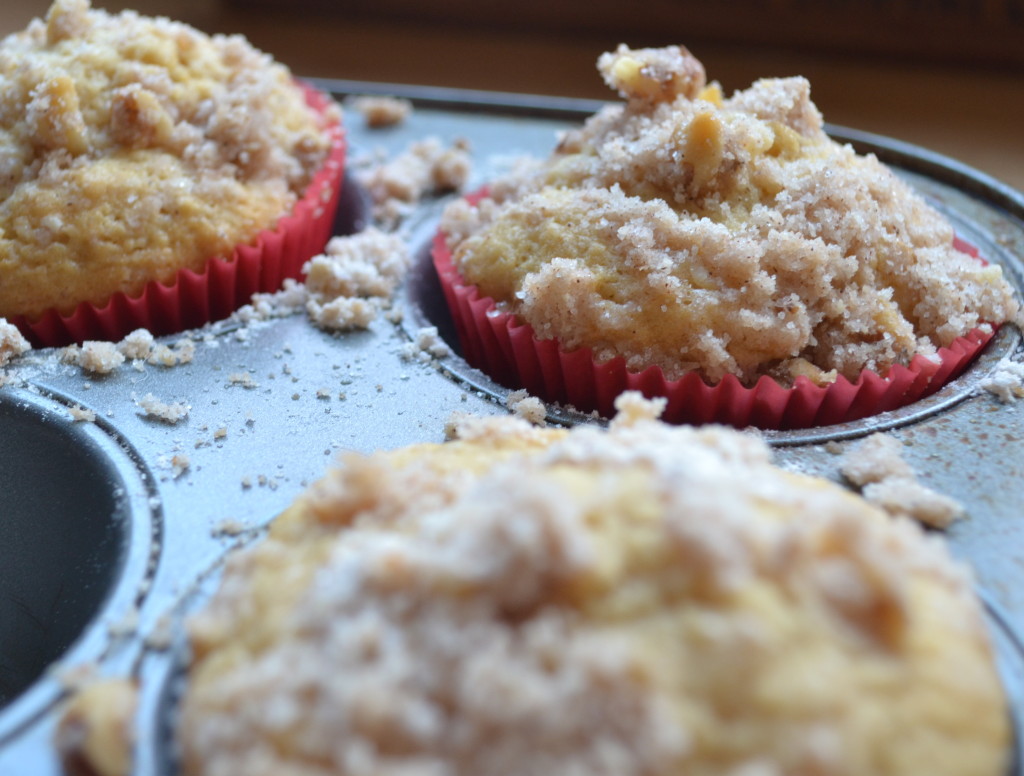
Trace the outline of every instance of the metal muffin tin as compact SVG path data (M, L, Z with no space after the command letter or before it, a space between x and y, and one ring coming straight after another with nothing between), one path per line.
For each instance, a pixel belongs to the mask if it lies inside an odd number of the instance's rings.
M344 450L369 451L443 439L443 425L454 410L501 415L508 392L456 355L432 364L403 358L403 349L423 326L436 326L452 347L458 346L426 251L444 201L423 201L401 228L417 258L397 301L406 313L397 324L381 317L365 332L328 335L299 315L247 325L223 321L191 334L198 343L193 363L172 368L124 365L108 376L94 376L59 361L55 350L33 351L4 370L11 380L0 393L0 774L60 774L52 740L67 670L89 664L102 676L133 676L141 682L135 772L146 775L174 774L173 725L185 648L181 620L212 593L224 554L252 539ZM883 429L905 442L905 456L924 481L967 505L970 516L946 533L954 553L972 564L985 602L1016 725L1014 774L1023 774L1024 616L1024 402L1003 404L978 387L1004 356L1020 357L1021 334L1007 325L963 376L927 399L895 412L840 426L766 434L781 464L837 479L837 452L871 432ZM470 189L487 181L519 154L548 154L558 131L577 124L602 104L590 101L322 80L316 84L341 99L348 95L386 94L410 97L417 109L403 126L368 130L356 114L347 118L351 165L382 148L391 156L426 136L469 139L475 160ZM1024 288L1024 196L973 170L913 146L831 126L830 133L891 165L952 219L960 233L1004 269L1019 292ZM351 177L347 178L335 233L350 233L368 222L368 202ZM134 400L147 394L192 406L186 421L172 425L144 416ZM565 425L596 420L551 406L548 420ZM76 405L94 410L96 422L73 423L68 408ZM189 467L177 476L170 459L187 456ZM252 378L249 388L236 381L242 372Z

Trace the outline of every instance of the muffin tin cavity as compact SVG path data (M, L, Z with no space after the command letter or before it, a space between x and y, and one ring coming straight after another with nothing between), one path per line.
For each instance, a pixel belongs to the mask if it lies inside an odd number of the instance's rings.
M71 667L104 659L111 642L107 628L98 625L105 618L109 624L140 606L158 558L160 534L150 475L117 433L100 422L74 422L65 407L33 392L0 391L0 500L0 744L60 695L62 684L48 669L61 663Z
M112 462L84 435L82 427L0 394L0 425L5 429L0 446L0 491L3 495L3 519L0 524L0 633L4 634L0 650L0 707L8 704L36 680L46 667L62 656L100 610L123 568L129 529L123 482Z
M1015 352L1021 343L1021 335L1016 326L1009 324L1002 327L974 360L970 362L959 377L936 392L904 407L851 422L789 431L765 431L773 443L786 445L810 443L856 437L924 419L958 404L978 391L978 383L991 373L1001 359ZM503 405L514 386L503 386L480 370L469 365L464 358L453 318L448 308L431 256L432 238L427 238L418 247L407 281L405 302L409 312L403 324L409 337L415 337L417 329L426 326L436 327L439 335L457 355L444 361L444 370L453 379ZM1020 293L1021 286L1015 264L1011 258L986 236L965 226L973 244L979 246L986 257L999 257L1010 281ZM583 422L594 422L593 416L549 404L547 417L551 421L571 425Z
M339 198L338 206L333 223L331 235L341 236L353 234L362 230L368 226L371 220L371 210L369 197L365 190L350 172L345 172Z

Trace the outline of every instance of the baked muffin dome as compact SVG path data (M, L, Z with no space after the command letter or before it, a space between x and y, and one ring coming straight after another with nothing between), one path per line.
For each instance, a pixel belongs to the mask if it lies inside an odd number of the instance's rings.
M454 266L465 281L531 326L538 339L557 339L564 352L588 347L599 362L622 357L630 371L659 366L668 381L695 372L712 384L731 374L749 387L765 374L788 386L800 375L825 385L840 375L854 381L864 369L881 374L919 354L929 357L980 325L1001 323L1017 315L1018 305L998 266L987 265L954 248L954 232L949 222L878 161L828 139L804 78L765 79L725 100L716 84L706 85L703 66L683 48L631 50L623 46L598 61L606 81L627 99L626 104L608 107L562 139L554 154L526 176L495 183L480 204L456 203L444 219Z
M461 441L346 459L274 523L267 541L230 559L218 594L191 623L193 661L178 724L186 774L437 774L487 776L515 774L835 774L873 776L956 774L1003 776L1008 754L1008 718L982 620L966 574L939 544L910 522L892 520L835 484L778 470L759 439L718 428L670 427L649 419L648 408L628 395L611 429L537 430L507 418L465 425Z
M87 0L57 0L45 19L0 42L0 317L35 317L51 309L68 315L81 301L100 306L115 292L138 295L149 281L170 282L181 269L201 270L210 257L227 255L287 214L328 154L330 141L324 127L339 118L336 109L321 114L307 107L304 94L285 69L238 37L208 36L185 25L128 11L115 15L90 9Z

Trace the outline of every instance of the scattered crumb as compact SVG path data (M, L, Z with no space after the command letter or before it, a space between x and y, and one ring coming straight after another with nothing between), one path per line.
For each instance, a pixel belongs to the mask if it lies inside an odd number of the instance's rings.
M95 422L96 418L96 414L93 410L81 407L81 406L77 404L69 407L69 414L74 422Z
M993 372L980 383L980 387L997 397L1001 401L1005 403L1013 402L1018 398L1024 398L1024 364L1006 357L1000 361Z
M146 359L148 363L168 367L191 363L194 359L195 351L195 342L187 337L175 343L172 348L165 345L155 345Z
M663 413L667 404L667 399L659 397L650 399L646 398L639 391L625 391L616 398L614 402L616 414L612 422L612 428L630 427L638 425L646 421L653 421L659 419Z
M319 399L324 399L326 400L331 398L331 393L329 389L325 388L319 388L316 392L316 397Z
M145 637L144 642L145 646L149 649L157 651L167 651L171 646L175 635L173 618L168 614L163 614L157 619L151 632Z
M439 138L431 137L413 143L403 152L390 161L357 173L357 178L369 193L374 203L374 218L385 225L396 225L425 194L460 190L470 175L471 163L466 140L456 140L450 148L445 149Z
M147 329L141 328L133 331L118 343L117 348L126 358L140 360L144 360L149 357L155 341L153 335Z
M30 343L23 337L18 329L12 324L8 323L6 319L0 317L0 366L4 366L10 363L13 359L22 355L32 348Z
M143 397L135 401L136 405L143 409L146 416L163 421L170 424L175 424L185 419L192 407L184 402L166 403L156 398L151 392Z
M544 433L539 429L535 429L528 423L522 419L513 415L507 416L482 416L471 412L455 411L450 414L444 426L445 440L467 440L478 439L492 436L496 438L506 434L527 435L531 432Z
M241 372L237 373L232 373L228 375L228 386L238 385L246 389L253 389L258 387L258 383L253 379L252 375L246 372Z
M220 427L215 430L213 436L215 440L221 440L226 438L228 434L228 430L227 427Z
M74 344L64 348L60 353L62 362L78 366L85 371L97 374L109 374L122 365L127 359L131 359L133 368L137 371L144 371L144 361L150 364L170 367L193 362L196 348L194 341L187 337L180 340L172 346L156 343L152 334L146 329L136 329L118 343L96 340L86 341L80 346Z
M173 478L176 479L180 477L190 468L191 464L189 457L183 454L176 454L171 457L170 464Z
M840 471L849 481L858 486L862 486L892 478L906 478L914 476L913 470L901 456L902 443L896 438L881 433L877 433L868 437L849 451L840 462Z
M400 354L403 360L410 361L416 360L429 361L433 359L443 359L451 356L453 352L446 342L440 337L436 327L421 327L416 333L413 341L402 346Z
M314 301L309 302L310 319L321 329L343 331L368 328L376 317L380 309L375 301L366 299L340 297L322 304Z
M248 528L244 523L234 519L224 519L214 527L212 532L213 536L237 536L245 532Z
M956 500L932 490L920 482L912 468L901 456L902 444L896 439L881 433L875 433L845 453L840 462L840 471L852 484L862 487L862 496L891 515L908 517L934 528L943 529L964 516L964 508Z
M395 126L404 122L411 114L414 108L409 100L387 96L362 96L351 99L349 103L354 109L362 115L367 126L374 129Z
M135 634L138 628L139 620L139 612L137 608L133 606L119 619L109 624L107 628L109 635L115 639L126 638Z
M244 476L241 480L241 485L243 489L250 489L252 486L252 479L248 476Z
M410 262L409 250L401 238L371 228L355 235L331 238L323 253L313 258L302 269L307 274L306 287L308 294L306 309L313 323L324 330L338 331L367 328L382 309L386 308L395 289L404 276Z
M125 362L125 355L118 350L116 343L104 341L87 340L80 347L72 345L62 351L62 358L65 362L77 365L85 371L96 374L108 374L112 372Z
M246 324L258 321L263 321L290 316L304 310L308 299L308 293L305 285L293 279L285 279L283 287L280 291L272 293L257 293L252 296L251 303L240 308L232 314L231 319Z
M927 487L915 478L891 477L878 482L870 483L863 488L862 493L865 499L893 515L908 517L933 528L944 529L964 516L964 509L960 503Z
M71 776L127 776L132 772L135 737L134 721L138 700L138 688L131 679L120 678L97 680L75 693L64 706L55 733L54 743L65 773Z
M506 400L506 405L516 416L534 425L542 425L546 417L546 408L543 402L536 397L530 396L526 390L518 390L509 394Z

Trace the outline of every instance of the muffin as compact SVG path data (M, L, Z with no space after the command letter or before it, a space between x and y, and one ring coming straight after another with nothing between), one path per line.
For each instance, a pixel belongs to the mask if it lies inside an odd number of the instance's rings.
M177 724L185 774L347 774L436 774L486 776L517 774L809 774L881 776L931 774L1003 775L1008 764L1009 718L983 621L966 573L938 542L908 521L893 520L837 485L774 468L760 439L721 428L674 427L654 421L650 405L628 395L610 429L541 430L512 417L464 422L460 440L346 459L274 522L266 541L230 558L214 600L190 622L192 659Z
M986 340L993 326L1016 316L1019 306L999 267L977 260L956 247L951 224L880 162L828 139L804 78L764 79L726 99L717 84L707 84L702 64L681 47L632 51L623 46L598 60L605 81L627 99L625 104L605 108L579 128L565 134L552 156L518 177L496 182L477 199L457 202L446 213L437 263L444 284L472 289L512 326L526 325L535 341L554 341L563 354L585 349L596 365L616 364L624 376L654 369L665 384L694 377L703 384L753 388L765 377L783 388L856 383L866 372L884 376L898 365L932 373L947 349ZM497 378L537 390L546 398L564 401L564 380L551 377L541 355L539 384L521 385L532 368L509 356L512 345L501 343L494 359L505 364ZM496 320L478 320L454 304L461 333L472 326L499 330ZM608 398L598 409L611 410Z
M96 326L95 338L117 339L140 326L162 333L224 316L258 290L273 290L324 244L331 225L345 155L338 108L329 99L296 82L288 71L238 37L210 36L171 20L91 10L87 0L57 0L43 19L0 43L0 316L14 321L34 340L83 339L76 327Z

